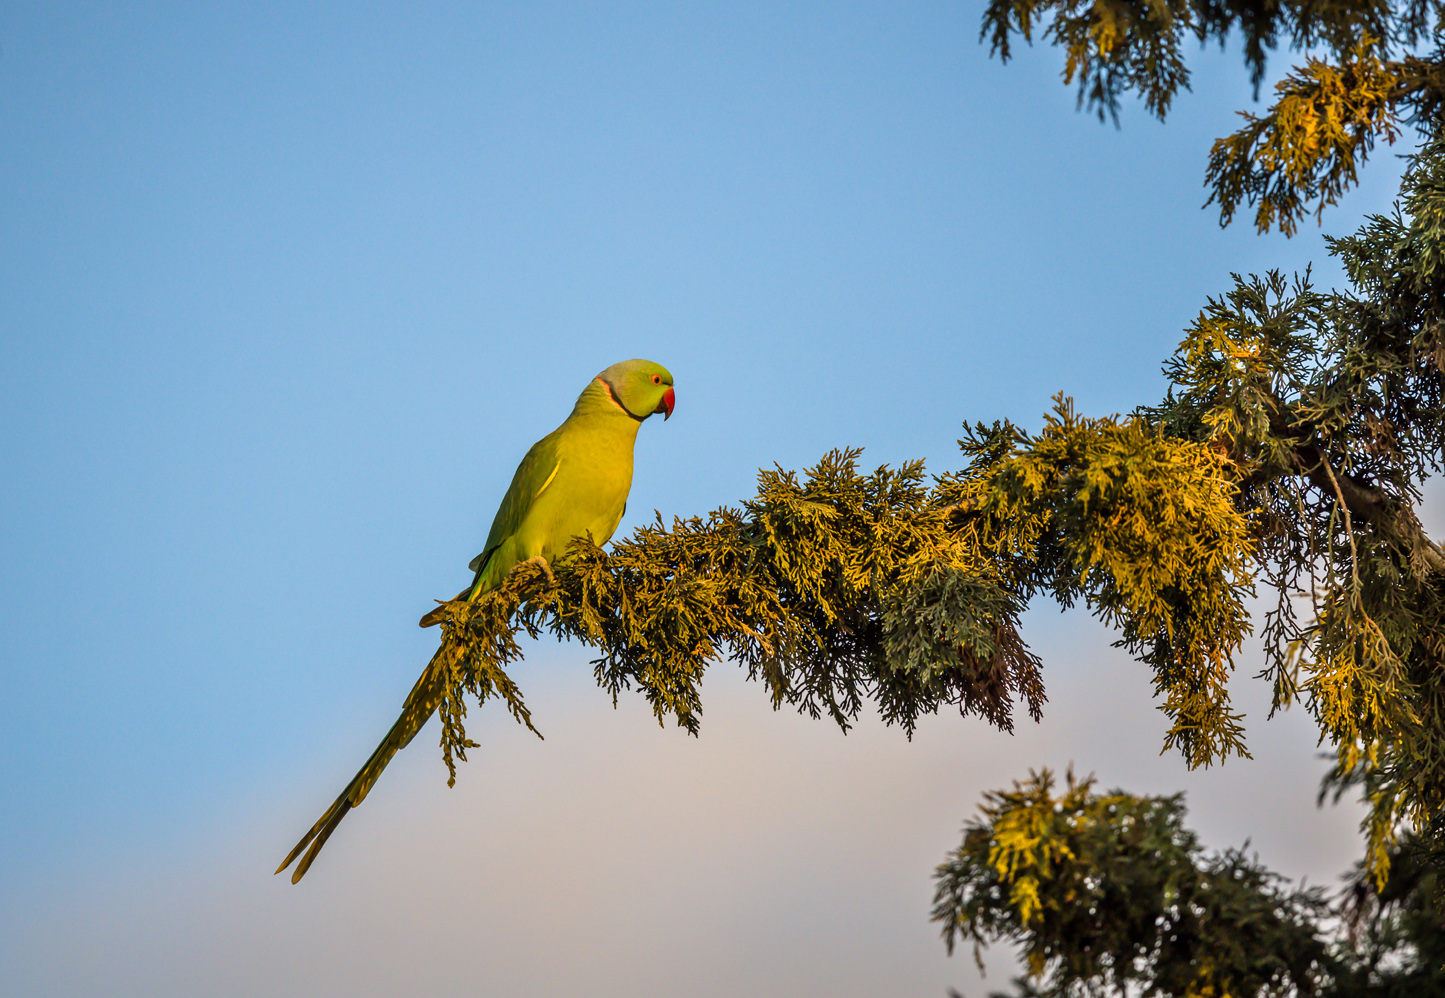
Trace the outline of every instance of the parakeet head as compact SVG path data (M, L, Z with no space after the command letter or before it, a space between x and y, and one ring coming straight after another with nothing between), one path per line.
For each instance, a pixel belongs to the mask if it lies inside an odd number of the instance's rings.
M607 386L613 399L630 415L641 421L653 413L663 413L665 419L670 418L674 405L673 376L664 366L642 359L634 359L613 364L598 375L597 379Z

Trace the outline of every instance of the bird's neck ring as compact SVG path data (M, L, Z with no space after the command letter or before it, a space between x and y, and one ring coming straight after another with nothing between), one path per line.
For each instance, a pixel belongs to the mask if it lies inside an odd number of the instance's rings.
M611 404L631 418L639 423L643 422L647 418L633 413L623 405L609 384L600 377L593 380L601 386L607 400Z

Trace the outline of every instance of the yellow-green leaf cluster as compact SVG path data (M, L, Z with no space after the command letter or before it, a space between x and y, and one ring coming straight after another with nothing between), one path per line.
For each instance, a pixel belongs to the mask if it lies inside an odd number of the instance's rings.
M1365 35L1338 63L1311 57L1276 85L1276 101L1263 117L1239 111L1246 124L1235 133L1215 141L1210 153L1206 181L1213 189L1208 203L1219 203L1222 224L1228 225L1242 201L1256 206L1255 225L1261 233L1275 227L1290 236L1312 203L1317 218L1358 182L1358 171L1378 139L1393 145L1400 133L1397 105L1402 81L1401 67L1381 57L1377 39Z
M1235 653L1251 628L1243 600L1250 592L1253 545L1249 521L1236 506L1236 488L1221 472L1220 455L1202 443L1170 437L1138 417L1093 419L1078 416L1070 402L1059 399L1042 432L1033 438L1010 427L1013 443L1006 448L989 445L1006 431L976 428L973 446L980 459L955 485L959 496L977 509L976 543L998 555L1009 579L1030 592L1046 590L1065 603L1081 596L1103 620L1121 631L1122 643L1154 668L1156 687L1166 697L1162 708L1174 719L1165 747L1179 747L1191 765L1207 765L1232 753L1246 754L1239 715L1230 709L1227 682Z
M1309 54L1277 85L1274 103L1262 117L1244 111L1245 127L1215 142L1208 159L1207 184L1227 226L1242 203L1254 204L1256 227L1291 234L1311 209L1318 215L1358 182L1358 172L1378 140L1393 144L1407 120L1428 137L1445 118L1445 50L1441 50L1441 5L1423 0L1282 0L1265 4L1208 0L991 0L984 13L981 34L991 40L992 50L1007 62L1015 34L1030 43L1036 35L1064 51L1066 84L1077 83L1080 103L1118 120L1122 95L1137 92L1149 112L1163 119L1180 89L1190 89L1190 73L1182 52L1186 39L1241 45L1258 101L1269 52L1283 46Z

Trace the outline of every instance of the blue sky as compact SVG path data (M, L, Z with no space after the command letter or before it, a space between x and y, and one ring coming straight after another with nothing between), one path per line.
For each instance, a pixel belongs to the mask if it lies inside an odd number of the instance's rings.
M13 3L0 12L0 545L0 694L11 715L0 732L0 843L11 864L0 890L0 979L12 994L392 994L405 987L496 994L830 994L982 992L967 954L948 960L926 919L931 873L983 791L1044 765L1078 767L1141 793L1189 789L1193 821L1216 848L1251 838L1269 865L1327 880L1354 858L1353 811L1315 812L1314 735L1300 713L1263 725L1263 692L1242 681L1257 759L1198 774L1157 753L1165 724L1148 699L1148 678L1087 615L1032 608L1026 635L1044 657L1051 700L1043 724L1010 738L954 716L930 719L913 742L867 719L852 736L769 707L725 662L709 671L701 738L655 727L640 701L610 708L579 647L537 643L517 675L548 741L534 742L494 708L472 714L479 749L449 792L430 728L396 762L297 890L269 871L373 747L435 644L416 616L461 585L519 456L563 418L589 377L615 360L640 355L667 364L677 378L676 418L642 427L626 530L651 516L698 513L751 494L758 467L807 465L832 446L865 445L865 465L924 456L935 471L955 466L960 422L1004 417L1035 427L1055 391L1100 414L1158 399L1161 362L1228 273L1315 266L1324 285L1338 280L1313 224L1289 241L1202 212L1205 153L1251 96L1236 50L1197 54L1195 86L1163 126L1129 104L1120 131L1077 112L1056 51L1024 49L1005 67L977 43L978 7L944 3L515 4L101 5ZM1342 233L1391 203L1399 166L1384 149L1322 231ZM995 952L988 985L1006 979L1007 955Z

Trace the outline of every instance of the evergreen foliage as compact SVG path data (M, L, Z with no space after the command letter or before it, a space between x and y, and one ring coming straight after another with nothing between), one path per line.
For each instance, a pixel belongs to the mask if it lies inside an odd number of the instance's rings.
M1008 789L986 793L980 816L966 825L961 844L937 870L934 915L951 952L957 941L971 941L981 968L981 947L1000 940L1018 947L1028 975L1014 983L1017 998L1077 998L1121 994L1175 998L1294 996L1333 998L1432 998L1445 993L1445 912L1437 904L1436 873L1412 840L1396 846L1390 878L1380 890L1363 864L1340 899L1331 905L1320 888L1294 888L1240 848L1207 855L1185 822L1183 796L1136 796L1120 790L1096 793L1093 779L1076 780L1071 772L1057 794L1053 775L1047 769Z
M1270 51L1282 45L1312 53L1275 86L1275 100L1263 116L1240 111L1244 126L1215 143L1208 158L1207 181L1226 225L1243 203L1255 206L1255 226L1262 232L1275 227L1290 235L1313 206L1317 217L1358 181L1358 171L1379 140L1392 145L1408 123L1429 137L1440 129L1445 101L1445 49L1441 49L1442 0L1282 0L1266 3L1233 0L989 0L981 32L1001 59L1009 60L1015 36L1031 43L1035 35L1066 50L1065 83L1077 83L1079 103L1117 121L1124 93L1140 94L1148 111L1163 120L1180 89L1189 89L1191 76L1182 49L1188 41L1224 43L1233 36L1241 43L1258 99Z
M1076 781L1070 772L1063 792L1055 797L1053 775L1046 769L1010 790L987 793L981 816L966 827L962 844L938 870L934 912L951 953L957 939L972 941L981 968L980 946L1000 939L1017 944L1040 995L1140 994L1169 996L1315 994L1334 966L1318 927L1327 910L1321 891L1287 891L1280 880L1239 849L1206 858L1195 834L1184 826L1183 796L1137 797L1118 790L1095 794L1092 779Z
M919 717L948 705L1010 731L1015 699L1037 720L1045 701L1039 663L1018 634L1017 617L1028 597L1046 591L1067 605L1082 597L1150 665L1176 724L1167 737L1195 764L1245 750L1224 682L1249 623L1243 607L1252 542L1218 458L1205 444L1168 438L1138 418L1081 419L1062 401L1038 438L1008 424L974 428L964 446L972 460L965 470L925 485L922 462L860 474L855 451L833 451L802 477L778 470L762 472L757 498L707 516L641 528L607 554L581 539L551 576L520 570L492 595L443 605L443 659L455 664L444 714L443 750L465 758L462 694L503 696L521 720L526 707L497 676L518 655L514 631L576 638L600 650L595 677L613 695L637 685L658 715L697 731L702 671L709 660L735 658L768 687L773 700L848 727L867 700L910 733Z
M473 601L443 604L443 647L458 664L444 710L443 749L465 756L462 693L508 695L494 677L519 654L515 631L575 638L599 649L595 677L614 697L635 686L648 698L660 722L668 717L695 733L702 713L699 686L707 662L734 657L768 687L775 705L789 704L814 717L828 716L846 730L870 698L887 718L911 732L919 716L949 704L1010 730L1015 698L1037 719L1044 700L1039 664L1017 633L1022 596L1007 586L991 560L955 526L959 512L938 489L926 486L921 462L860 475L856 450L830 452L802 477L780 470L762 472L756 499L702 517L644 526L607 553L581 538L548 579L538 568L515 572L502 587Z
M1180 748L1191 765L1207 765L1232 753L1247 755L1237 714L1230 710L1226 682L1236 652L1250 628L1242 600L1250 593L1253 538L1217 455L1206 444L1167 435L1141 417L1081 418L1063 398L1056 398L1056 407L1037 438L1007 423L974 427L962 445L971 462L961 475L944 477L940 487L971 513L962 518L961 535L992 559L1010 586L1027 597L1047 593L1066 607L1081 599L1102 619L1122 632L1121 643L1153 668L1156 689L1173 721L1165 746Z
M1236 281L1233 291L1207 305L1166 370L1175 386L1163 404L1145 413L1164 432L1210 443L1238 485L1238 506L1255 524L1257 570L1277 600L1262 629L1277 709L1303 697L1337 758L1334 780L1357 776L1371 806L1369 845L1372 867L1383 877L1394 832L1404 823L1438 840L1445 799L1445 604L1441 604L1445 556L1423 531L1414 510L1425 477L1439 470L1445 431L1440 323L1445 317L1445 274L1440 266L1445 198L1445 148L1436 142L1425 148L1403 185L1400 215L1373 218L1352 237L1329 241L1353 283L1352 291L1318 294L1303 280L1289 287L1280 275ZM1310 609L1304 620L1296 616L1304 597Z

